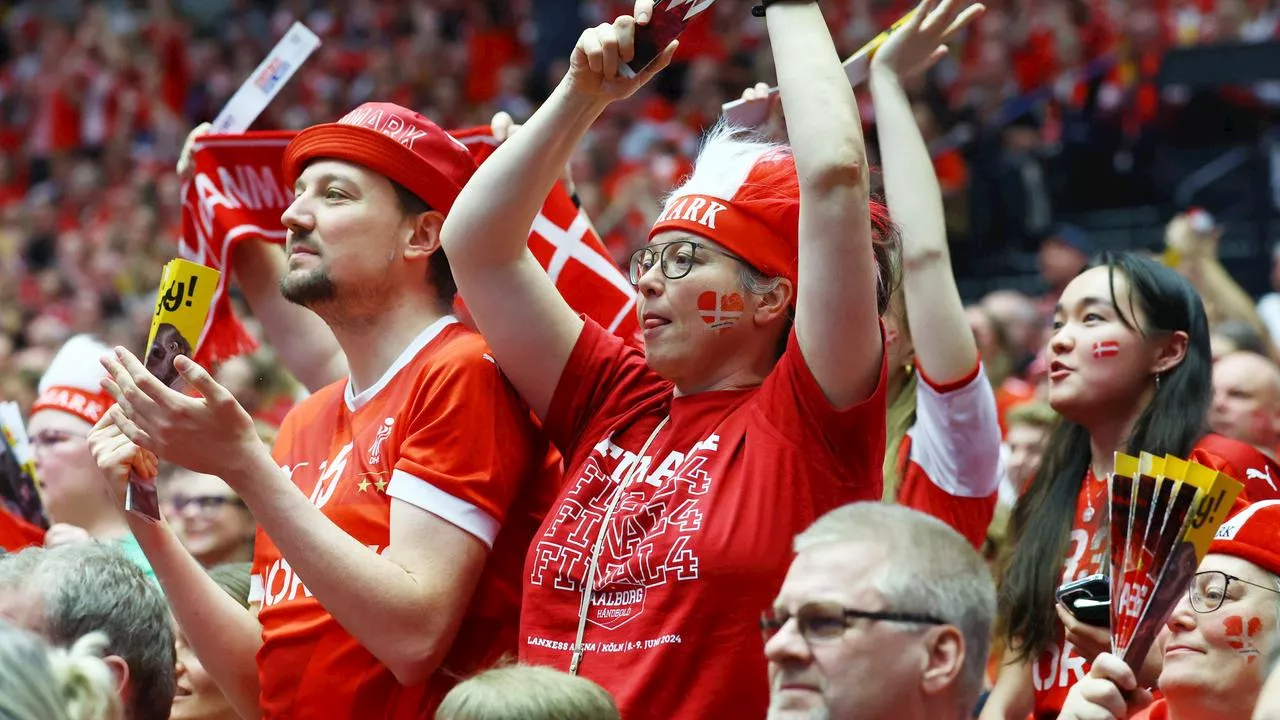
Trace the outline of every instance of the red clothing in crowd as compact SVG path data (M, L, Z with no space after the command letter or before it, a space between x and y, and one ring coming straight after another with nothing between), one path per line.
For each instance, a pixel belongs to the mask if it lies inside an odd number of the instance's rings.
M1104 571L1109 546L1108 534L1102 525L1108 504L1107 481L1096 478L1090 469L1078 496L1076 512L1061 583L1074 581ZM1223 472L1245 483L1246 493L1251 501L1280 499L1280 494L1270 487L1265 479L1273 462L1247 444L1214 434L1208 434L1197 443L1188 459ZM1032 679L1035 696L1034 714L1035 718L1056 718L1071 687L1088 673L1089 664L1061 634L1063 629L1058 625L1058 642L1043 652L1032 666Z
M885 368L871 397L843 412L833 409L804 362L794 336L767 380L760 387L674 396L672 384L648 369L643 354L587 319L557 388L543 427L566 456L566 483L528 552L520 645L521 661L568 670L577 634L582 592L602 525L607 526L583 636L586 649L579 672L613 694L624 717L678 719L763 717L768 701L766 666L758 623L761 612L771 605L790 562L793 537L828 510L853 501L880 499L885 431ZM609 504L616 492L624 492L606 523Z
M902 444L902 481L897 495L899 503L943 520L955 529L977 548L982 548L994 513L998 487L1003 474L1000 459L1001 437L994 394L979 364L968 376L948 385L937 385L920 372L917 387L916 421Z
M361 717L406 719L428 717L457 679L489 666L515 648L522 562L533 531L546 508L532 497L540 488L553 489L554 482L536 482L546 458L546 446L537 439L530 414L504 380L480 337L447 316L423 332L377 383L356 397L347 381L332 384L303 401L285 420L273 453L293 481L332 522L381 555L389 550L391 498L407 502L454 524L493 549L451 649L439 670L424 683L406 687L320 605L260 527L256 540L251 601L260 602L264 642L258 653L263 718Z
M4 507L0 507L0 550L11 552L17 552L26 547L43 545L45 531L30 524L9 512Z

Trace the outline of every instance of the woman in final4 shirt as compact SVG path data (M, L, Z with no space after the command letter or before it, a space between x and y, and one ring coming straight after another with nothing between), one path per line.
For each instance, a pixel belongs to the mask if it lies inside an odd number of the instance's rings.
M1004 668L981 717L1023 720L1032 710L1037 718L1056 718L1071 687L1089 671L1089 662L1106 646L1106 630L1085 627L1056 605L1054 591L1060 584L1106 571L1106 479L1113 469L1114 452L1172 454L1217 468L1245 482L1250 500L1271 497L1267 484L1248 480L1247 469L1262 466L1266 459L1246 444L1206 434L1206 415L1211 397L1211 359L1207 321L1201 298L1182 276L1151 259L1122 253L1082 273L1069 284L1055 308L1050 348L1050 403L1065 419L1052 435L1041 469L1016 507L1011 522L1011 554L1004 560L999 621L1015 660ZM1159 655L1153 653L1142 675L1149 685L1158 673Z
M850 501L880 497L884 438L884 344L878 318L889 297L892 235L882 208L869 202L869 171L856 103L817 3L774 2L765 13L792 145L774 145L722 127L706 141L692 176L677 190L630 266L646 340L643 355L570 310L526 247L525 238L539 206L583 134L611 103L631 95L671 60L675 44L630 80L619 69L633 57L635 32L654 14L652 0L641 0L635 13L582 34L565 78L519 133L498 148L459 197L441 235L462 294L505 372L539 416L566 458L566 482L527 554L520 660L567 669L596 681L614 695L624 718L763 717L769 699L758 619L782 583L794 535L825 511Z

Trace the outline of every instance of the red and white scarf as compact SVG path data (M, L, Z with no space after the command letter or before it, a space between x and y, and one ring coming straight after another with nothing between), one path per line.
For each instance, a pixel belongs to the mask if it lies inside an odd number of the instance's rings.
M284 149L295 134L289 131L265 131L231 135L209 135L198 139L193 146L194 176L183 188L182 236L179 242L179 256L223 271L195 359L207 366L256 349L256 343L233 313L225 290L230 274L226 267L235 244L247 239L283 243L286 234L279 219L294 197L292 189L284 187L281 170ZM528 245L571 307L631 343L640 345L634 290L615 263L585 214L577 207L562 183L555 185L532 227ZM483 162L499 144L488 126L450 132L472 151L478 162Z

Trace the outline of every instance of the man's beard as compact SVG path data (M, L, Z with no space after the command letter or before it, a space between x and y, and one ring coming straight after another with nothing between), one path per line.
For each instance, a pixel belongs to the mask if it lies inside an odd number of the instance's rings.
M336 297L336 287L326 271L318 269L299 275L287 272L280 280L280 290L283 297L290 302L306 307L333 301Z

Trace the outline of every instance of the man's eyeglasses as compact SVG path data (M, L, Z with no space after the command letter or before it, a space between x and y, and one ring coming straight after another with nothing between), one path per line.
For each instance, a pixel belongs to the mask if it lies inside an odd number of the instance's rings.
M933 625L945 625L949 622L930 615L911 613L863 611L846 608L836 603L809 603L800 607L794 615L775 609L764 612L760 620L762 634L766 643L794 617L798 631L807 642L814 643L828 642L840 638L856 619L899 622Z
M223 507L227 505L238 507L248 507L239 497L229 496L212 495L204 496L189 496L175 495L169 499L168 504L173 513L181 513L188 507L192 508L196 514L207 517L214 515Z
M1270 587L1247 581L1221 571L1204 571L1196 574L1189 588L1188 593L1192 609L1199 613L1207 613L1215 611L1221 607L1226 597L1228 586L1233 582L1251 586L1274 593L1280 594L1280 590L1275 587Z
M664 277L671 280L679 279L688 275L694 266L695 254L698 250L708 250L746 264L742 259L734 255L695 241L682 240L646 246L635 251L630 258L629 273L630 282L634 285L638 285L640 279L652 269L655 265L659 265Z

